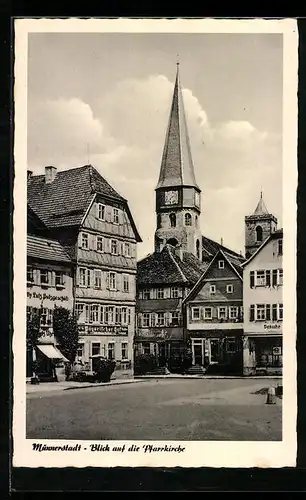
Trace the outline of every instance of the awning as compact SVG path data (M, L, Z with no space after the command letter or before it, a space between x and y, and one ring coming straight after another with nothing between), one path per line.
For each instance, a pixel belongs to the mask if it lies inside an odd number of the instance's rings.
M68 361L68 359L64 357L62 353L55 347L52 345L37 345L38 349L46 356L51 359L58 359L69 362Z

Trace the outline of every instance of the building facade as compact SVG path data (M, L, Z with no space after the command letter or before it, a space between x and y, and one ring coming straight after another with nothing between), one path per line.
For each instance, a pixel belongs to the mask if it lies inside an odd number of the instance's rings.
M259 373L282 374L282 346L283 300L283 268L282 264L283 252L283 230L274 230L257 250L243 265L244 287L243 286L244 316L243 363L245 376Z
M81 167L59 172L53 167L46 167L44 175L28 177L28 200L32 210L40 217L46 226L62 245L75 265L74 280L74 310L78 317L80 340L77 357L87 365L88 369L92 369L92 356L100 354L116 361L117 369L133 368L133 341L135 329L136 285L136 243L141 241L126 200L114 190L91 164Z
M27 293L27 324L38 312L40 317L40 334L36 348L27 347L27 377L33 377L33 361L37 361L37 374L41 380L55 380L54 367L56 363L67 360L57 347L57 342L53 332L53 313L55 307L62 307L70 311L73 311L73 265L70 258L58 241L46 237L47 230L35 215L28 208L27 262L27 275L26 279Z
M183 302L184 309L186 316L186 327L192 353L192 362L194 366L203 367L210 372L241 374L242 368L243 307L242 300L243 292L241 260L230 255L223 251L219 250L197 283Z

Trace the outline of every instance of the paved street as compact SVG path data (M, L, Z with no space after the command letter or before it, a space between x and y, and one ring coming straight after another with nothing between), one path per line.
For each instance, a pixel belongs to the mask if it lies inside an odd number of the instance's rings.
M89 440L232 440L281 440L281 400L277 398L277 405L266 405L266 395L260 390L277 384L275 380L260 379L254 380L241 379L152 380L123 385L34 393L27 395L27 438Z

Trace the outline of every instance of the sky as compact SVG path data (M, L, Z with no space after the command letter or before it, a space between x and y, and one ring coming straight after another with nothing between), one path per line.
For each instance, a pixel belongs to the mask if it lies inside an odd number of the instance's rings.
M278 218L280 228L282 224L282 110L283 62L282 34L241 34L57 33L30 33L28 41L28 168L36 174L43 174L45 165L55 165L59 171L91 163L119 193L126 198L143 242L138 245L138 259L154 251L154 234L156 226L155 195L176 73L176 61L180 61L180 75L196 177L202 192L202 211L200 221L202 234L235 250L244 252L244 217L254 211L262 191L268 210Z

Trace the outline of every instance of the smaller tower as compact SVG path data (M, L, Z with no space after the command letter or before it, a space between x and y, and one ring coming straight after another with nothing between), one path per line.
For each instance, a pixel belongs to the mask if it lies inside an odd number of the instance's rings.
M260 194L260 199L254 212L252 215L245 216L245 255L248 259L259 247L277 228L277 219L274 215L269 213L263 199L262 191Z

